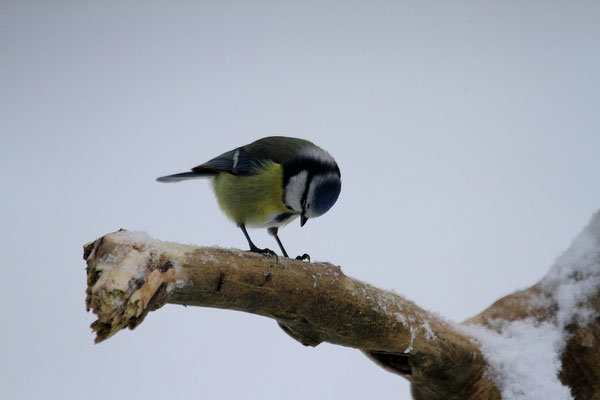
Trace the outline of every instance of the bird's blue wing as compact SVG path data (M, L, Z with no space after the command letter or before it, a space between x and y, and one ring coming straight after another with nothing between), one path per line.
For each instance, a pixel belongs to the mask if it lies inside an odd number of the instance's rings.
M242 148L237 148L212 159L205 163L191 169L195 173L213 173L226 172L235 175L246 176L255 174L259 172L265 160L248 152Z
M181 173L158 178L157 180L161 182L176 182L184 180L207 177L211 177L223 172L241 176L248 176L258 174L264 167L270 163L275 163L282 164L289 160L302 148L308 146L315 146L310 142L302 139L274 136L260 139L252 143L224 153L219 156L212 159L205 163L195 167L189 172Z

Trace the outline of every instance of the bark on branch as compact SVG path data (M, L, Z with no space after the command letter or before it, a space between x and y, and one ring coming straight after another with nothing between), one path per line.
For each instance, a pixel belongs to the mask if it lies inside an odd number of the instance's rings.
M506 297L461 326L449 324L397 294L382 290L344 275L339 267L324 263L309 263L281 258L272 258L240 251L200 247L157 241L142 233L133 233L121 230L104 236L84 247L84 257L87 262L88 285L86 303L99 317L91 326L96 333L96 343L105 340L127 326L132 329L141 323L148 313L167 303L233 309L274 318L288 334L305 345L315 346L324 341L361 350L381 366L410 380L416 399L501 399L498 383L489 378L490 362L482 353L479 343L464 326L476 323L498 332L503 330L500 320L507 322L532 318L542 322L556 317L560 304L548 307L549 302L540 302L537 308L532 304L543 295L549 297L544 281L533 287ZM598 398L600 390L599 320L596 316L583 325L570 321L566 327L571 335L562 357L561 381L572 388L575 398ZM595 313L600 310L600 296L597 291L588 299ZM600 248L600 228L597 240Z

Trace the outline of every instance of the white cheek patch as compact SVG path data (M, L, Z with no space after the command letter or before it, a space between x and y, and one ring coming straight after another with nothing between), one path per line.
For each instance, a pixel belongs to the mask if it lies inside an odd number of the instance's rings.
M295 211L302 212L302 207L301 203L302 197L304 193L307 181L308 171L301 171L301 172L291 177L288 182L285 189L285 201L286 205Z

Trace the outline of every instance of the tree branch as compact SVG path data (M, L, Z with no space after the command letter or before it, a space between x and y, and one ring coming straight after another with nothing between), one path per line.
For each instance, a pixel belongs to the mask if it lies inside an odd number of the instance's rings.
M86 306L99 316L92 326L97 335L96 342L103 341L125 327L132 329L141 323L149 311L155 310L167 303L231 309L252 313L276 319L288 333L305 345L315 346L324 341L362 350L382 366L415 382L431 382L434 375L440 384L436 391L443 391L447 385L474 383L480 379L484 362L479 351L469 338L438 318L395 293L387 292L344 275L339 267L324 263L309 263L281 258L272 258L245 252L183 245L153 240L146 235L122 230L105 236L85 246L84 257L87 261L88 285ZM455 370L456 363L480 364L480 368Z
M534 328L546 323L571 334L560 352L563 367L560 373L560 380L571 387L576 398L593 398L600 393L599 318L600 281L594 281L600 273L593 268L564 270L564 264L581 265L583 259L600 263L600 232L600 218L598 214L585 235L596 238L591 247L566 253L549 274L537 285L501 299L479 315L460 325L449 324L397 294L379 289L344 275L339 267L325 263L310 263L231 250L182 245L155 240L142 233L122 231L109 234L84 247L84 257L87 261L88 286L86 304L99 318L92 324L98 343L126 327L132 329L141 323L148 313L167 303L232 309L274 318L288 334L305 345L315 346L324 341L361 350L381 366L410 380L415 399L500 399L503 384L493 376L499 368L493 354L486 351L491 333L503 339L508 326L515 321L531 321ZM592 282L588 293L575 299L592 311L577 318L564 316L565 298L556 295L561 289L561 274L573 277L570 282Z

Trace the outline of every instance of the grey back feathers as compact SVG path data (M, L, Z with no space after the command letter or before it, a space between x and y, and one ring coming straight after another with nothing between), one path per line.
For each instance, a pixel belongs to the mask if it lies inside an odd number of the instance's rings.
M178 182L184 180L214 176L222 172L226 172L238 176L245 176L254 175L260 172L264 163L273 162L282 164L294 157L303 148L319 148L309 141L301 139L277 136L261 138L254 142L222 154L201 165L192 168L191 172L181 173L158 178L157 181L162 182Z

